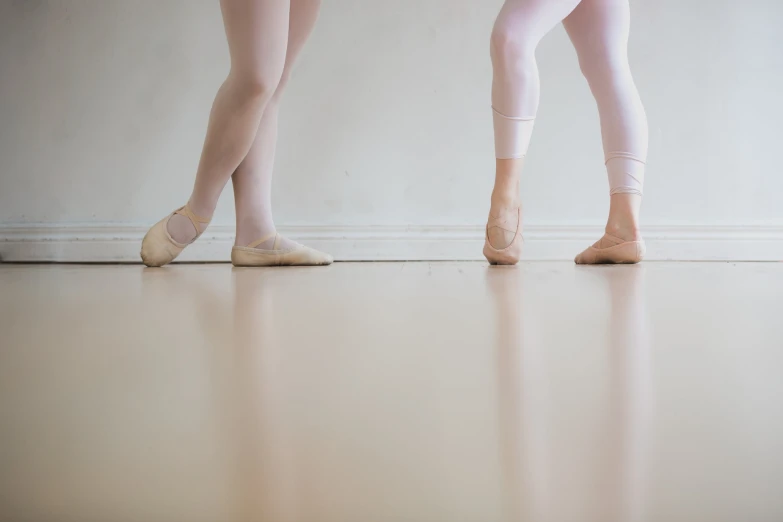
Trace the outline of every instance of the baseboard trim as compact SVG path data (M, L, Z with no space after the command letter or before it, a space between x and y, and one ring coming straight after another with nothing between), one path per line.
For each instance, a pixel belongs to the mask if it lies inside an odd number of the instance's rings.
M482 260L483 230L482 226L389 226L343 227L297 226L280 230L285 235L331 253L339 261L464 260ZM121 225L0 225L0 259L4 262L54 262L139 263L139 246L147 228ZM783 261L783 226L674 226L648 227L644 232L648 248L648 261ZM525 231L524 259L529 260L568 260L601 235L601 226L528 226ZM197 243L187 249L179 260L183 262L228 262L234 235L234 227L212 226Z

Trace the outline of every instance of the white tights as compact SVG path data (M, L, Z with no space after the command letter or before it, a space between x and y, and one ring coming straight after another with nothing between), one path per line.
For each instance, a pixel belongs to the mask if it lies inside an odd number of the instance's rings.
M577 51L581 68L598 103L611 194L642 194L648 135L646 116L629 68L627 50L630 21L628 0L506 0L492 34L492 56L494 71L492 100L495 118L496 154L499 159L522 158L527 152L539 101L540 87L534 52L541 38L562 20ZM242 246L274 232L270 200L272 172L277 135L278 104L294 62L312 29L322 0L220 0L231 57L231 70L215 101L190 203L194 212L201 216L211 216L227 180L233 177L237 220L237 244ZM176 215L169 222L170 233L179 243L187 243L197 234L187 217Z
M190 204L195 214L210 217L229 178L233 179L237 224L237 245L244 246L275 231L271 206L271 181L277 137L278 104L294 63L313 28L320 8L321 0L220 0L221 7L231 58L231 69L214 102ZM170 220L169 231L178 242L186 243L196 235L188 218L176 215Z
M491 50L494 72L492 98L495 126L496 155L499 160L521 158L526 155L539 103L540 85L535 50L542 38L562 21L577 52L581 69L598 104L604 149L611 194L642 194L648 143L648 129L646 115L630 71L627 50L630 25L630 12L628 0L506 0L492 33Z

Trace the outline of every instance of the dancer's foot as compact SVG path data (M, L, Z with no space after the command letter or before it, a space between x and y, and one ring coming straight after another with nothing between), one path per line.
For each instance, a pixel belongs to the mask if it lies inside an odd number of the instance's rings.
M491 201L491 207L487 224L484 251L484 255L491 264L515 265L520 260L522 247L521 226L521 205L519 197L520 188L519 184L520 174L524 164L524 158L509 160L498 159L496 163L496 176Z
M519 262L521 255L523 241L521 233L521 207L518 200L508 199L502 200L493 198L493 202L490 212L486 229L485 245L483 253L490 264L513 265Z
M626 240L607 233L596 243L578 255L575 259L575 263L587 265L592 264L634 264L642 261L646 252L646 248L644 243L640 238L637 240Z
M605 235L595 244L576 256L575 263L580 264L631 264L638 263L643 260L646 250L638 225L638 219L641 197L636 195L626 194L616 194L611 197L610 215L605 231Z
M309 266L330 265L333 261L332 256L287 239L274 232L245 246L235 246L232 250L232 263L238 267L298 266Z
M167 230L172 239L179 244L189 244L196 240L204 231L208 224L209 220L204 221L202 218L197 218L202 221L194 222L189 216L184 213L176 213L170 218L167 224ZM185 206L197 217L200 215L209 215L212 211L206 211L190 202Z
M141 251L141 257L144 264L150 267L160 267L172 262L188 245L192 243L201 235L208 225L211 218L200 217L193 212L189 205L185 205L159 222L150 229L143 239ZM183 219L187 227L182 224ZM176 220L176 224L171 223Z

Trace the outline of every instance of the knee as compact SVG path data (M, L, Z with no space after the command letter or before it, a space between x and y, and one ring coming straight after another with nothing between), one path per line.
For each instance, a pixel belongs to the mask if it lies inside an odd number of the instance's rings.
M275 94L279 96L288 84L291 76L291 71L289 67L285 67L281 74Z
M237 96L246 99L268 99L272 97L277 90L281 82L283 75L282 71L275 71L263 73L257 72L241 72L232 71L229 76L229 81L232 85L233 89Z
M514 29L504 25L496 25L491 36L491 53L493 64L497 72L508 75L525 77L535 66L535 51L536 43L528 36L524 30Z
M291 73L289 68L287 66L283 71L277 84L277 86L273 92L269 101L269 105L275 105L279 104L290 78Z
M607 53L602 53L589 56L579 56L579 62L580 68L582 73L590 85L595 88L610 87L624 82L630 75L630 69L627 58Z

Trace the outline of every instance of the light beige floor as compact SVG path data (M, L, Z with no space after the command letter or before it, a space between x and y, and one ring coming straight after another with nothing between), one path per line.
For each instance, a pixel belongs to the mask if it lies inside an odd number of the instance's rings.
M434 522L551 521L779 522L783 513L783 264L649 264L636 267L578 267L565 263L536 263L514 268L490 268L480 263L344 264L315 269L233 269L229 266L176 266L158 270L129 266L0 266L0 520L69 521L242 522Z

